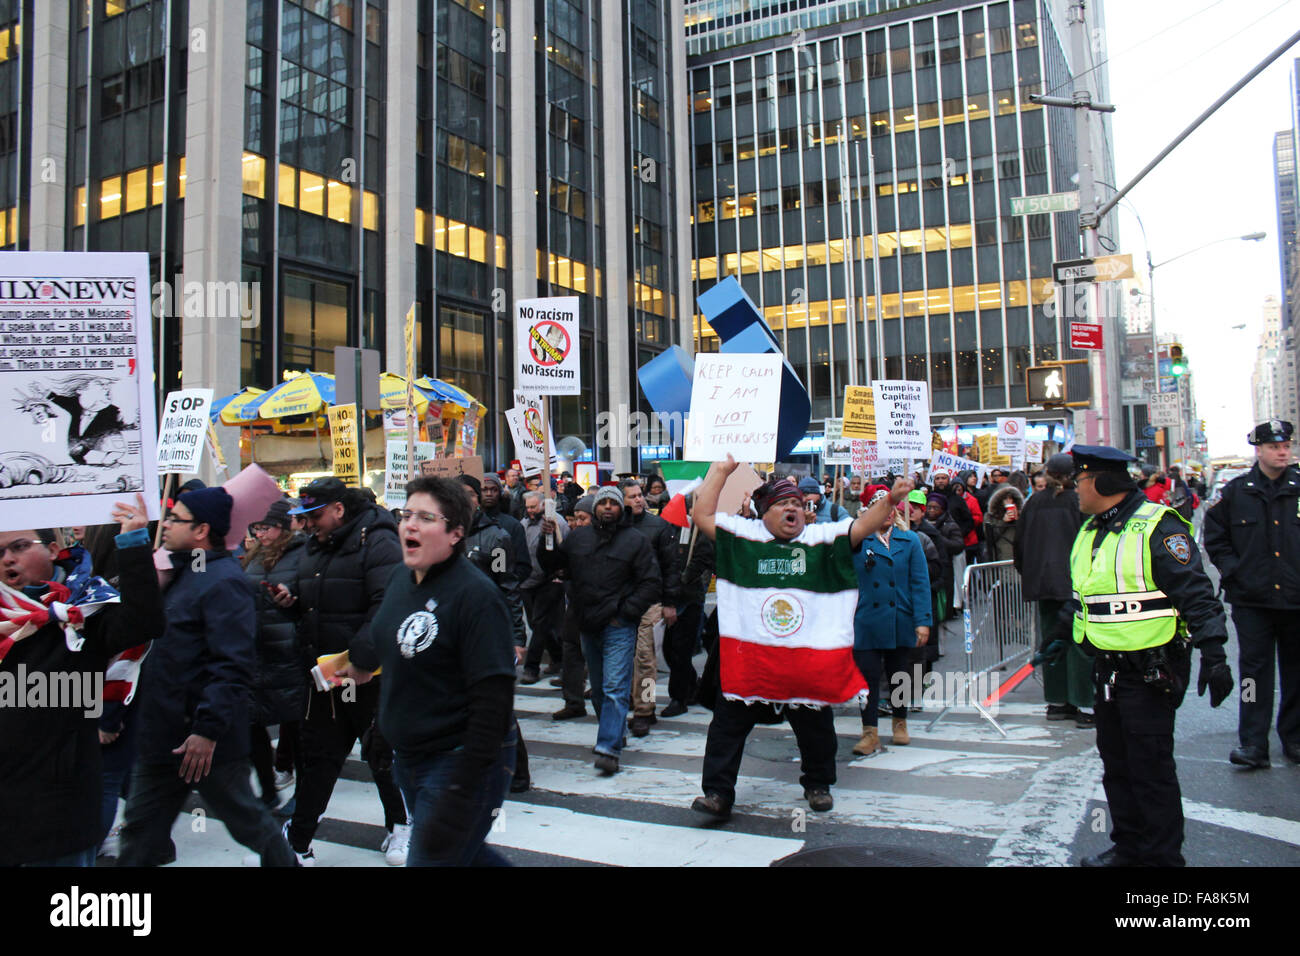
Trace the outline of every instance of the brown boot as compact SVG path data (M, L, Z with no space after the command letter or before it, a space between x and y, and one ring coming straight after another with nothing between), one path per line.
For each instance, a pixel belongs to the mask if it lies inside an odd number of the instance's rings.
M892 742L896 745L908 745L912 741L908 732L906 719L896 718L892 718Z
M880 744L877 727L864 727L860 740L852 749L852 753L862 756L871 756L877 753L882 749Z

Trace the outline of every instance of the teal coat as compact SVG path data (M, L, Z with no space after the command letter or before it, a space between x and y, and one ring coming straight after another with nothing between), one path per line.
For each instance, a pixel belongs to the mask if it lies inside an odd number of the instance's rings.
M915 627L932 625L929 571L922 546L915 532L895 529L892 533L888 550L875 534L870 535L854 553L853 562L859 585L859 594L855 617L855 650L885 650L916 647Z

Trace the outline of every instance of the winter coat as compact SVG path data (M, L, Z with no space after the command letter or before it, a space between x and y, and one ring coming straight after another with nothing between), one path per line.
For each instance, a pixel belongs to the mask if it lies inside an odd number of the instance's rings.
M140 675L139 760L149 763L179 764L181 758L171 752L193 734L215 741L214 764L246 758L249 753L252 687L256 668L256 614L253 588L234 557L227 551L203 551L202 563L188 551L171 553L173 576L163 595L166 629L145 657Z
M679 558L683 568L681 575L681 589L679 593L680 606L704 603L715 568L715 549L713 543L707 536L697 532L694 535L694 545L692 551L690 535L685 544L678 543Z
M516 518L509 514L503 513L499 508L491 510L484 509L484 513L498 525L508 532L511 538L513 550L511 570L522 583L533 573L533 566L530 554L530 547L523 523L527 520L526 510L522 519Z
M306 652L313 660L322 655L349 651L351 662L365 670L374 670L380 665L371 645L370 623L382 600L386 582L392 568L403 559L396 523L390 513L372 504L337 529L323 543L313 536L308 540L299 564L296 594L300 638Z
M261 727L302 718L306 711L310 669L314 664L303 651L297 635L297 614L292 610L279 607L270 597L268 590L283 585L291 591L296 587L299 564L307 538L295 535L269 572L265 568L262 554L256 553L244 570L253 588L256 604L257 625L256 644L256 667L253 686L253 723Z
M628 508L623 517L623 524L644 534L651 545L657 561L661 578L661 594L653 603L676 607L679 603L680 581L680 559L678 551L680 528L647 511L634 516Z
M472 564L485 574L499 589L510 613L514 645L522 647L527 643L519 578L513 568L514 543L509 532L499 524L499 520L478 509L475 513L469 534L465 540L465 554Z
M636 626L647 610L661 599L661 578L658 564L648 539L643 533L625 525L606 526L591 525L577 528L552 550L538 550L539 563L547 573L566 572L573 584L571 594L576 605L580 629L585 633L598 633L617 620L628 626Z
M929 575L923 547L915 532L893 529L888 549L876 534L869 535L854 553L853 562L858 577L859 593L854 622L855 633L854 650L885 650L916 647L915 627L932 625Z
M1021 576L1022 594L1026 601L1070 601L1073 595L1070 562L1072 545L1084 520L1075 490L1062 490L1057 494L1050 488L1033 495L1027 500L1020 515L1013 548L1013 561Z
M1205 550L1221 573L1221 585L1230 604L1281 609L1300 609L1300 467L1289 465L1275 486L1262 472L1257 462L1250 471L1227 483L1218 502L1206 512L1203 525Z
M0 813L5 837L0 841L0 868L51 859L93 848L101 839L101 749L94 707L28 707L0 706ZM117 552L119 603L106 605L86 619L81 650L69 651L62 623L51 622L12 646L0 664L0 680L24 694L30 685L15 687L20 665L29 680L35 674L73 675L83 691L104 672L111 655L163 635L165 624L157 579L147 535L141 544L122 548Z
M1004 483L989 495L988 509L983 522L985 538L985 560L990 562L1012 560L1019 527L1018 521L1009 522L1004 519L1008 502L1014 502L1018 511L1023 507L1024 499L1020 491L1008 483Z

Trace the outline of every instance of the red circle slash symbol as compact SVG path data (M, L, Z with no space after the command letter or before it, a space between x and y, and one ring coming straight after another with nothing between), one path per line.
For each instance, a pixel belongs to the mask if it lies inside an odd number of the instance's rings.
M537 323L529 330L529 350L533 360L543 367L558 365L566 358L571 346L569 334L562 325L549 320Z

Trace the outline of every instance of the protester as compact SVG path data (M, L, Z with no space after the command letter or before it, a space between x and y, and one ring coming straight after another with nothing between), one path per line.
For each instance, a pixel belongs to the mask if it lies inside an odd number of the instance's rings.
M659 569L648 540L641 532L621 523L623 499L617 488L602 487L595 497L593 525L577 528L552 550L539 550L539 562L546 573L568 572L576 605L583 652L590 674L593 704L598 718L595 767L606 775L617 773L630 701L637 626L651 605L660 598L662 587ZM557 525L548 519L543 522L542 534L556 534Z
M978 562L983 538L984 510L970 488L976 480L976 473L972 471L963 471L958 473L957 480L951 483L949 490L950 508L954 518L963 530L966 564L970 565Z
M985 536L985 547L984 560L991 562L1012 560L1017 533L1019 512L1025 501L1020 491L1008 482L1003 482L990 496L983 524Z
M814 523L834 523L850 516L841 505L832 501L829 495L823 493L823 486L810 476L800 480L798 487L803 496L805 509Z
M370 638L370 624L382 600L386 581L402 557L396 525L390 513L370 504L356 489L348 489L338 478L318 478L302 490L298 512L305 516L311 536L300 559L296 587L278 586L274 599L281 607L294 608L298 614L299 638L310 660L347 651L353 664L367 671L377 666ZM392 777L390 748L372 731L382 680L361 686L343 685L310 693L306 715L300 726L301 768L296 790L295 811L286 832L294 851L306 865L315 865L311 841L328 806L336 781L356 741L364 739L365 757L378 790L388 833L381 847L390 865L403 865L410 833L406 810Z
M573 585L570 579L563 583L566 607L562 625L562 645L560 686L565 703L561 709L552 714L552 719L557 721L582 717L586 714L584 693L587 671L582 649L578 607L573 592ZM593 519L594 498L590 495L577 499L571 521L571 530L591 526Z
M672 626L676 620L680 583L680 561L677 542L679 529L648 511L640 484L634 479L625 479L621 484L624 507L623 523L645 536L656 558L661 586L655 601L642 616L638 626L632 692L633 715L629 727L634 736L643 737L649 733L650 726L657 722L656 711L657 659L654 636L656 625L662 620L665 627Z
M134 504L116 503L112 514L121 529L115 540L118 580L116 589L96 574L87 551L79 545L61 551L53 529L28 529L0 532L0 604L9 613L0 625L0 671L13 680L21 667L28 677L64 675L64 686L93 687L102 680L111 657L162 636L165 626L157 578L153 565L144 497L138 495ZM91 867L107 830L98 706L92 689L90 700L63 700L46 707L0 707L0 820L8 821L0 845L0 867L22 865ZM79 616L48 607L40 599L52 593L64 607L79 609Z
M657 515L668 502L671 497L668 493L665 481L661 476L655 474L647 477L645 487L646 507Z
M714 566L714 546L708 538L693 528L684 537L679 534L678 559L682 568L676 620L666 628L663 644L664 657L669 667L669 703L660 716L671 718L683 714L696 699L698 680L692 658L700 638L707 590L712 579ZM693 505L693 496L688 496L687 508Z
M862 477L854 474L848 481L847 490L841 503L844 509L850 517L856 518L862 506L860 499L862 491Z
M506 507L502 483L495 473L488 473L482 480L480 487L479 505L487 516L509 533L513 544L512 569L520 583L527 579L532 572L532 565L527 536L523 528L522 519L514 517Z
M1168 489L1169 505L1175 509L1184 519L1191 521L1195 510L1199 507L1200 501L1199 497L1182 478L1181 471L1178 466L1170 466L1168 473Z
M935 545L938 558L938 577L932 575L931 586L935 596L934 607L935 639L925 646L934 649L934 657L938 655L938 624L947 619L952 605L952 593L954 585L953 559L963 551L963 536L956 524L946 512L947 498L937 493L912 492L909 496L909 516L912 529L928 535Z
M295 858L268 809L251 791L249 752L249 699L255 665L256 612L251 584L225 547L233 501L223 487L197 489L182 494L164 523L162 544L171 554L172 574L164 595L165 631L154 643L142 666L141 685L145 690L140 717L138 751L123 819L119 866L152 866L166 859L171 851L170 830L192 788L197 789L207 806L236 840L259 856L263 866L295 866Z
M862 735L852 752L867 757L879 752L878 719L881 699L889 699L892 711L891 742L901 746L911 743L906 721L908 697L898 683L908 681L912 648L923 647L929 640L932 621L929 576L923 546L915 533L905 529L900 516L891 508L882 516L877 508L874 527L867 526L861 546L854 551L852 562L858 583L854 623L853 659L869 686L866 704L861 708ZM876 492L868 506L890 500L890 494L882 489Z
M278 586L292 587L296 585L298 566L306 541L289 530L289 503L283 499L273 503L262 520L249 527L257 542L241 562L254 590L257 621L251 731L251 758L260 783L262 800L274 809L282 805L276 795L294 778L292 773L286 781L276 771L268 727L294 725L304 716L310 687L307 677L306 659L298 639L296 616L270 599Z
M696 494L693 518L701 533L715 541L718 583L719 667L721 684L707 738L702 781L703 796L693 802L693 810L721 820L730 816L745 741L757 722L790 721L801 753L804 797L816 813L832 810L837 742L832 707L860 695L866 684L853 662L848 613L857 591L852 573L853 553L911 489L911 482L898 482L893 491L855 518L828 525L808 524L798 485L787 479L771 480L755 492L753 501L761 517L754 519L716 513L719 493L738 465L729 454L725 462L714 462ZM796 647L783 640L798 629L808 636Z
M465 537L472 520L470 498L454 479L422 477L409 482L400 530L403 564L393 569L369 632L374 654L366 670L352 664L342 673L364 686L382 665L383 687L379 704L379 727L395 752L394 772L413 816L408 866L506 865L505 859L484 841L499 814L514 767L516 725L512 713L515 667L510 634L514 628L501 589L481 574L465 556Z
M1034 662L1041 663L1047 721L1073 719L1080 728L1094 725L1093 705L1092 662L1070 638L1073 593L1070 569L1070 550L1083 520L1073 482L1074 460L1069 454L1057 454L1050 457L1044 474L1047 489L1030 497L1022 510L1013 547L1013 560L1020 575L1023 599L1037 603L1040 643Z
M521 592L524 607L532 634L524 661L520 683L526 685L536 683L540 678L543 653L549 653L551 665L547 673L560 674L562 666L562 633L565 604L564 586L553 577L543 572L537 558L538 548L545 549L548 544L541 532L541 524L545 517L543 496L537 492L525 493L525 516L523 526L530 558L530 572L522 583ZM568 535L569 525L563 516L557 515L555 520L561 537ZM553 547L555 539L551 538L548 546Z

